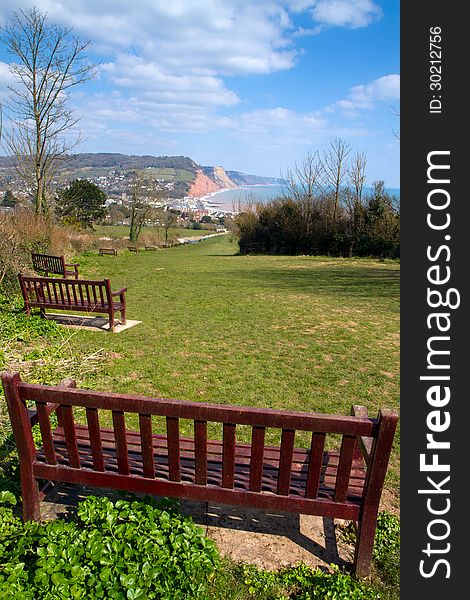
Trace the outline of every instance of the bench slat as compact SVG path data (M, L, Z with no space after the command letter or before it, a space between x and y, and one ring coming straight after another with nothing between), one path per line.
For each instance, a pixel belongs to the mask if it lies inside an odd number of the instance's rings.
M171 481L181 481L180 468L180 447L179 424L179 419L172 417L166 417L166 425L168 442L169 477Z
M55 452L49 415L46 403L36 403L36 408L39 425L41 433L44 450L47 463L53 465L57 464L57 461Z
M118 466L118 471L120 474L129 475L129 466L128 451L126 435L124 412L120 411L114 411L113 409L112 414L113 425L116 445L116 450Z
M70 286L66 284L62 286L65 290L67 298L68 305L69 304L71 304L70 287Z
M92 453L93 467L96 471L105 472L100 426L99 421L98 409L87 407L86 412L87 422L90 439L91 451Z
M143 469L144 477L154 479L155 477L155 469L152 439L152 428L151 415L139 414L139 423L141 442L141 446Z
M261 486L263 471L264 448L265 438L265 427L255 426L252 429L251 455L250 460L250 478L249 487L250 491L261 491Z
M103 307L106 305L103 294L103 290L102 286L99 286L99 292L100 296L101 304Z
M224 488L234 488L235 456L236 426L233 424L224 423L223 428L223 454L222 477L222 483Z
M207 481L207 421L194 420L194 429L195 461L195 483L199 485L206 485Z
M93 304L96 306L98 303L96 291L96 286L94 285L91 286L93 298Z
M311 443L309 462L305 495L306 498L317 498L320 482L320 478L322 467L324 448L326 435L323 433L313 433Z
M344 435L341 446L335 490L334 501L343 502L346 500L348 488L351 469L353 461L356 443L356 436Z
M282 429L281 446L279 462L279 470L277 492L278 495L289 495L290 482L292 467L292 463L295 435L295 430L289 429Z
M85 291L87 299L87 303L90 305L92 303L90 293L89 287L90 287L87 283L85 286Z
M280 428L329 433L375 436L377 431L377 422L373 419L362 419L349 416L336 416L317 413L301 413L270 409L262 409L254 407L190 402L166 398L154 398L113 393L98 392L90 390L71 389L64 392L67 403L79 406L92 406L102 409L173 417L204 421L224 422L255 426ZM35 384L19 383L20 396L24 399L44 399L49 402L60 402L54 399L58 391L52 386L44 386Z
M76 432L72 406L68 405L61 405L62 420L63 424L66 444L69 460L70 467L78 469L80 468L80 459L78 450Z

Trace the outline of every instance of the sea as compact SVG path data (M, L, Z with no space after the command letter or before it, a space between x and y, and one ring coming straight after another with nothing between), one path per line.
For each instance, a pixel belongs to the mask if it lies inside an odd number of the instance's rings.
M285 187L281 185L253 185L249 186L243 186L233 189L224 189L199 198L210 211L233 212L238 212L248 205L252 205L259 202L263 203L279 197L282 197L286 191ZM400 195L400 188L385 188L390 195L396 196L399 201ZM371 191L371 188L365 187L365 192Z

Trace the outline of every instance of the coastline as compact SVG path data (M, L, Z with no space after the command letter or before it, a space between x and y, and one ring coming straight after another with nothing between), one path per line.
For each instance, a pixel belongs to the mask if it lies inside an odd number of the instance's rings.
M268 192L281 186L274 184L254 184L250 185L243 185L232 188L223 188L206 194L201 196L192 196L191 198L196 202L200 203L202 207L210 212L216 212L236 214L238 212L235 206L239 207L243 202L242 193L249 195L251 190L260 189L264 189ZM214 198L219 195L223 195L228 193L230 197L224 202L221 198ZM262 200L255 195L254 202ZM238 193L238 197L233 196Z

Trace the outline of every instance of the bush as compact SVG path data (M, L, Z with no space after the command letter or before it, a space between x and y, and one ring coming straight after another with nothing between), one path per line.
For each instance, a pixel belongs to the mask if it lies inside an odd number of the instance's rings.
M400 245L400 220L398 212L394 206L394 199L387 194L379 181L370 195L365 197L361 205L348 204L340 205L336 213L330 196L287 198L279 198L264 204L258 203L255 208L249 208L238 214L235 219L238 230L240 253L265 253L293 255L305 254L310 255L315 254L339 256L371 256L385 258L398 258Z
M15 284L19 272L27 273L32 272L31 253L44 253L58 255L65 255L67 259L72 257L72 250L69 232L65 229L58 226L52 219L23 208L6 213L0 213L0 286L7 288Z
M178 513L173 505L159 506L152 500L144 501L120 500L113 502L106 498L89 497L79 505L76 517L69 522L59 519L45 524L31 523L24 524L15 517L9 507L0 508L0 600L13 598L30 599L103 598L117 600L172 599L207 598L207 586L220 560L215 546L189 518Z

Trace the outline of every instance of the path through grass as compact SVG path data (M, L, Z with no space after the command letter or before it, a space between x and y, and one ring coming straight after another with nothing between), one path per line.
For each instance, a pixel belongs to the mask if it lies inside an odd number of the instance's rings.
M81 275L95 278L110 277L113 289L127 285L128 318L141 320L142 324L116 335L80 331L74 338L87 354L103 346L114 357L98 381L89 382L97 389L184 399L286 409L349 414L351 404L364 404L374 417L379 407L399 408L399 264L395 261L314 257L237 256L237 244L226 235L193 245L134 255L82 257ZM398 436L388 485L398 491Z

